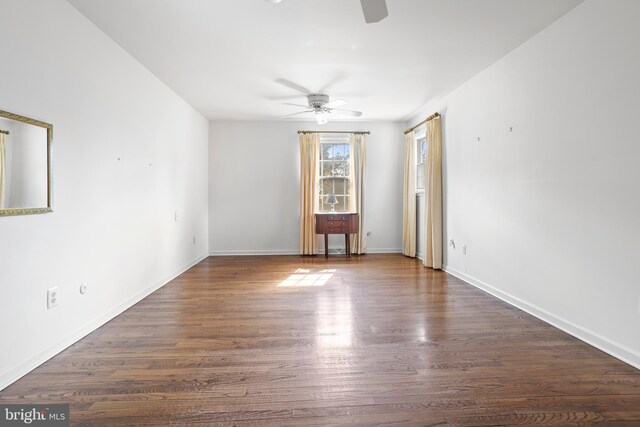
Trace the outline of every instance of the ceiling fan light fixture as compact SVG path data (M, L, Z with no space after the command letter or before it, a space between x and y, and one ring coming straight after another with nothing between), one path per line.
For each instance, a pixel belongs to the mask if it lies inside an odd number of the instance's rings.
M317 124L322 125L328 123L328 118L326 113L324 112L316 112L316 118Z

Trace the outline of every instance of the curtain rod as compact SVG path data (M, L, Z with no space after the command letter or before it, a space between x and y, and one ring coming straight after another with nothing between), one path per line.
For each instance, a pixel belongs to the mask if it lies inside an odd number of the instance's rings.
M410 132L414 130L418 127L433 119L442 116L437 112L435 113L416 125L408 129L404 132L404 134L408 134Z
M317 133L324 133L345 134L366 134L366 135L370 134L370 131L316 131L304 130L300 130L296 133L300 134Z
M0 133L8 135L11 133L9 131L1 130L0 129Z

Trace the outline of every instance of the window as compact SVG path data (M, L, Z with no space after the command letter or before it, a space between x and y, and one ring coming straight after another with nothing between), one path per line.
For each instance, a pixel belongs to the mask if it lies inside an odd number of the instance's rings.
M318 170L318 208L320 212L327 212L331 211L331 205L327 203L327 199L330 194L334 194L336 197L335 211L348 211L350 207L350 145L347 138L328 137L321 139Z
M417 154L416 179L416 191L424 191L425 187L425 173L427 153L428 145L427 147L426 135L421 135L416 138L417 149L416 154Z

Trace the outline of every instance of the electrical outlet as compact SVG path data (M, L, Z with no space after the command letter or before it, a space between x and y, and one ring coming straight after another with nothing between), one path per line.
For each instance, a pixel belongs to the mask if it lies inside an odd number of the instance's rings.
M50 309L57 306L59 301L58 291L58 287L54 287L47 290L47 309Z
M463 255L466 255L467 253L467 246L465 245L462 246L462 251Z
M371 236L372 235L372 231L368 231L366 234L367 236Z

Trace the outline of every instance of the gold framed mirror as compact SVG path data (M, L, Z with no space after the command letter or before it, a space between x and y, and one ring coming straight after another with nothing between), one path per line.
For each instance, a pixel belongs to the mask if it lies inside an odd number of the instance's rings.
M53 126L48 123L0 110L0 216L38 214L52 212L52 152Z

